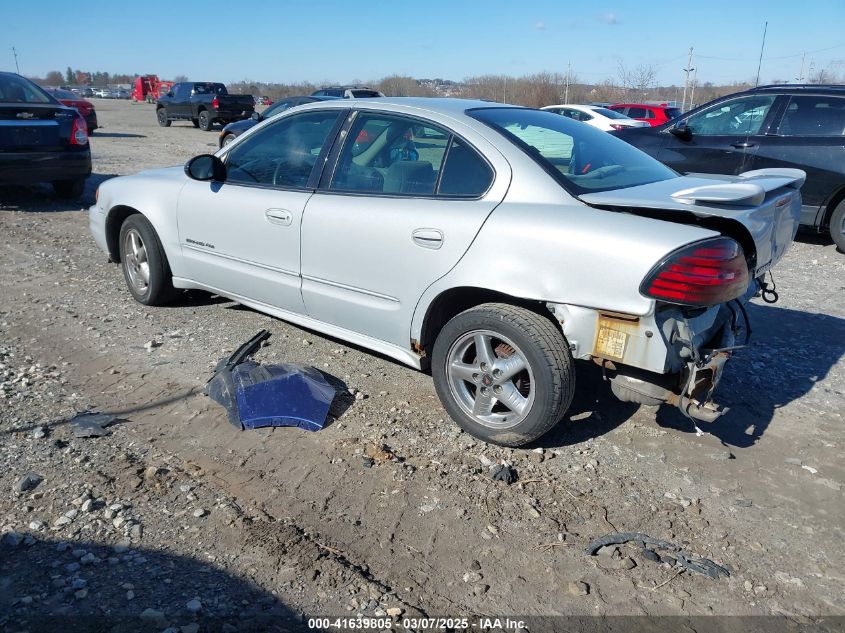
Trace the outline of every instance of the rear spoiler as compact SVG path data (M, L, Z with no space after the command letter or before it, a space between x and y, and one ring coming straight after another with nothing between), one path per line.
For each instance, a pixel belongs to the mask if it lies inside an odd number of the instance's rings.
M727 182L710 185L703 185L678 191L671 194L672 198L679 202L687 204L706 203L714 203L724 205L758 205L762 203L767 193L783 187L799 190L806 180L806 175L804 171L798 169L782 168L770 168L749 171L737 176L737 180L733 182ZM697 174L687 174L693 177Z

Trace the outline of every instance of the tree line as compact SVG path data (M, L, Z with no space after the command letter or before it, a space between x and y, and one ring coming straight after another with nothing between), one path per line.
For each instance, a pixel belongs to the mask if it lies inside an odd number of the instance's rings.
M488 74L468 77L461 81L452 81L440 79L419 79L406 75L395 74L371 81L356 80L350 83L378 89L387 96L447 96L505 102L532 107L540 107L556 103L637 102L643 101L680 103L684 89L682 85L657 85L657 67L646 64L631 67L618 59L615 75L597 83L583 82L572 72L566 74L544 71L515 77L502 74ZM30 77L41 85L84 85L98 86L133 83L137 74L112 74L101 71L84 71L68 67L65 72L51 71L43 77ZM274 100L290 96L310 94L324 85L310 82L272 83L243 80L227 84L230 92L267 96ZM717 85L711 82L691 83L688 87L687 104L701 104L721 96L753 87L754 81L748 81ZM811 83L844 83L845 76L836 73L836 68L817 69L805 80ZM172 81L189 81L186 75L177 75ZM769 83L787 83L790 81L775 78Z

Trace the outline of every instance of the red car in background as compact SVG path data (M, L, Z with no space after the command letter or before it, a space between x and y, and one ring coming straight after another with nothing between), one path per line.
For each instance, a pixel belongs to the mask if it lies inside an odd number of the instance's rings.
M88 128L88 135L93 134L94 130L98 128L98 123L95 109L93 104L71 91L58 88L49 88L43 88L62 104L76 109L85 120Z
M682 111L678 108L670 106L666 104L659 105L645 104L632 104L625 103L608 106L608 108L619 113L634 119L647 122L651 126L657 126L662 124L681 115Z

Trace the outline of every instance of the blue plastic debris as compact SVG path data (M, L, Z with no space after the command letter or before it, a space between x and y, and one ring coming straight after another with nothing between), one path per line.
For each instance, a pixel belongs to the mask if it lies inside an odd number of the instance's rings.
M227 409L230 422L239 429L250 429L269 426L294 426L310 431L317 431L323 428L336 390L327 383L322 373L312 367L295 364L263 365L248 359L271 334L263 330L237 350L227 359L221 360L206 387L206 394Z

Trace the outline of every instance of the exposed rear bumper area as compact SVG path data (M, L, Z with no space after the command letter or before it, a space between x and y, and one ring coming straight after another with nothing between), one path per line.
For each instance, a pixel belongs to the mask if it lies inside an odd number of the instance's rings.
M30 152L0 153L0 184L8 184L23 185L62 180L72 180L89 177L91 170L91 160L90 151Z
M669 305L659 306L653 313L643 316L612 314L574 306L550 304L549 308L560 323L574 357L592 361L602 367L614 393L620 400L654 406L666 403L676 406L689 418L710 423L726 412L712 401L714 392L723 374L725 365L734 351L746 345L750 335L750 325L744 305L761 290L761 283L755 280L742 297L714 307L691 310Z

